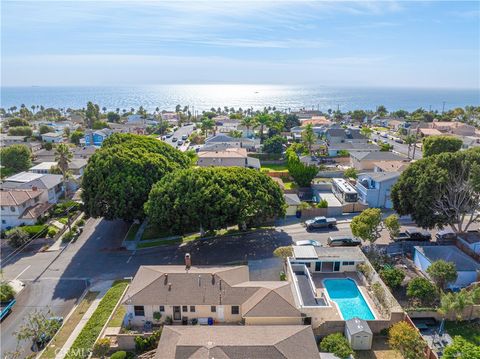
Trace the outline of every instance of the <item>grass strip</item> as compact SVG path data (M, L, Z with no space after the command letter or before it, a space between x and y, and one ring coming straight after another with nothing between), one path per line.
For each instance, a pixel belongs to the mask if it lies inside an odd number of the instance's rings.
M164 245L173 245L177 244L182 243L182 239L178 238L174 239L163 239L147 242L139 242L137 246L137 248L147 248L159 246Z
M141 225L137 223L133 223L130 227L127 233L126 237L126 241L133 241L135 238L135 236L140 226Z
M68 339L74 329L78 324L83 316L97 296L99 292L88 292L72 314L68 319L54 338L49 344L40 357L42 359L54 359L56 356L55 350L62 348Z
M107 292L100 302L97 308L75 340L72 346L66 356L66 358L74 358L82 359L88 357L100 332L111 314L129 282L124 280L114 282L111 288Z

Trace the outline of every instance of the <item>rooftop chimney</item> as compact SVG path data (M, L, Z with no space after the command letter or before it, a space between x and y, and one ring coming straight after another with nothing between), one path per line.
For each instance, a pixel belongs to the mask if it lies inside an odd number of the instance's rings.
M191 257L189 253L186 253L185 256L185 261L186 271L188 272L189 268L190 270L191 264Z

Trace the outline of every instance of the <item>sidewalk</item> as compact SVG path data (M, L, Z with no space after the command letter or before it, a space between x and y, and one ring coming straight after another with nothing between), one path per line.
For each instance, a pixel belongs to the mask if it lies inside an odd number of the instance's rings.
M123 245L127 250L131 250L133 251L137 249L137 245L138 243L141 239L147 225L147 220L144 220L138 229L135 236L134 240L127 241L124 238Z
M96 298L92 303L80 321L74 329L67 340L62 348L56 356L56 359L63 359L66 355L73 344L75 340L82 330L97 308L101 300L106 293L111 287L113 281L103 281L93 286L88 290L93 291L98 291L99 293ZM75 310L75 308L72 309Z

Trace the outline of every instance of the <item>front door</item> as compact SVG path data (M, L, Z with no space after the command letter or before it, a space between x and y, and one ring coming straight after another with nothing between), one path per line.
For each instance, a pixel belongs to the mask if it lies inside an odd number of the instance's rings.
M181 321L181 307L179 306L174 306L173 309L173 320L179 321L180 319Z
M340 269L340 262L334 262L334 272L338 272Z
M321 270L321 263L323 262L315 262L315 270L316 272L320 272Z
M223 322L224 320L224 306L217 306L217 319L219 322Z

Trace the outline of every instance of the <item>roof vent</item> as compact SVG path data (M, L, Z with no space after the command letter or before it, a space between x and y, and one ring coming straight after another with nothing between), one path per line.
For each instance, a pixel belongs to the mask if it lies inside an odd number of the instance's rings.
M168 283L168 273L165 273L164 285L167 285Z
M171 291L172 283L168 283L168 290Z
M212 285L216 284L215 283L215 273L212 273L211 275Z
M201 284L201 275L198 275L198 285L200 288Z

